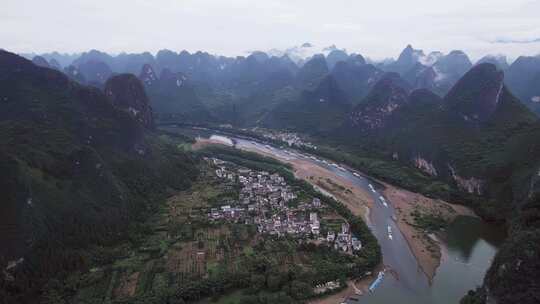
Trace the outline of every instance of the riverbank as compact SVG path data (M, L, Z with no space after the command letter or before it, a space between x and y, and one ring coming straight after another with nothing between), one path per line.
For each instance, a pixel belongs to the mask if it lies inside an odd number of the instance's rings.
M454 220L459 215L475 216L474 212L467 207L451 204L442 200L429 198L421 194L412 192L377 180L377 182L384 186L383 194L391 203L396 211L396 221L398 226L423 272L431 283L441 262L441 245L435 236L416 225L413 212L416 211L425 216L432 216L436 215L448 223ZM292 165L295 171L296 177L303 179L327 191L344 204L356 215L362 216L369 223L369 211L374 202L369 193L365 190L352 184L349 180L342 178L331 171L305 160L280 157L258 148L242 148L248 151L262 154L274 158Z
M191 146L193 150L197 150L209 145L215 144L219 144L229 146L233 146L233 143L229 141L225 140L221 137L214 137L212 138L197 138L195 143Z
M438 199L432 199L418 193L411 192L386 183L382 183L385 187L383 191L384 196L388 199L396 211L396 218L398 226L405 238L424 273L425 273L431 283L441 262L441 245L435 236L418 226L415 221L414 213L416 212L426 216L436 216L445 220L444 222L449 223L455 219L458 215L475 216L474 212L470 209L459 205L454 205Z
M460 215L475 216L471 210L462 206L453 205L438 199L432 199L417 193L411 192L375 179L384 188L381 192L389 200L396 211L395 220L419 266L431 283L441 262L441 246L436 238L426 230L419 227L415 221L414 212L427 216L435 214L446 222L450 222ZM369 209L373 208L374 200L368 191L354 184L349 180L309 160L293 158L283 155L275 154L261 147L255 146L242 147L242 150L253 152L270 157L291 165L297 178L302 179L320 188L329 193L344 204L354 214L362 217L369 223ZM355 290L350 283L349 287L337 294L317 300L313 303L335 303L348 296L355 294ZM215 144L223 143L209 140L203 140L200 145Z

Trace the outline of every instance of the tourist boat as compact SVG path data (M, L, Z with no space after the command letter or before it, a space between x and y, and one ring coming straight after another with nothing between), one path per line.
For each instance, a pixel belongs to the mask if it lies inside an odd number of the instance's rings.
M383 196L379 196L379 198L382 203L385 207L388 207L388 205L384 197Z
M384 277L384 273L385 272L381 271L378 274L377 278L369 287L369 291L372 292L374 291L377 286L381 283Z

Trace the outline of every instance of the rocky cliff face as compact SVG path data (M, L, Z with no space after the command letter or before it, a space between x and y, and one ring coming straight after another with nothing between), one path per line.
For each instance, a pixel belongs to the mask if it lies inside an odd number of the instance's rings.
M110 78L105 85L105 93L107 97L115 107L127 112L144 126L150 129L154 127L152 108L150 107L148 98L141 82L133 74L121 74Z
M457 174L456 170L450 165L448 165L452 178L460 190L464 191L471 194L480 195L484 194L483 188L485 181L481 179L473 177L466 178L461 176Z
M413 160L415 167L428 174L431 176L438 176L438 172L433 163L429 161L418 155Z

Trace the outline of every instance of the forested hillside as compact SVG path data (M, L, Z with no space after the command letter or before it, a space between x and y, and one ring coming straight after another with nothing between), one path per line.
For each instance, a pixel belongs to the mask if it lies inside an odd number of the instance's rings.
M5 51L0 51L0 159L0 187L3 191L0 208L1 269L5 269L0 279L0 299L9 303L37 303L46 285L64 277L68 272L87 269L96 259L106 259L106 256L97 257L92 254L93 249L127 237L136 227L135 220L147 216L171 189L185 189L197 174L194 161L191 157L164 143L151 133L126 110L115 108L110 100L99 90L81 85L70 80L62 73L51 69L39 67L27 60Z

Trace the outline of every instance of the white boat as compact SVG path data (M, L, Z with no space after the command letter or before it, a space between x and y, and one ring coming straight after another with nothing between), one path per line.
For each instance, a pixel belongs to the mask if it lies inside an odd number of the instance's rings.
M381 283L384 277L384 272L380 271L376 279L368 288L370 292L374 292L374 291L379 284Z

